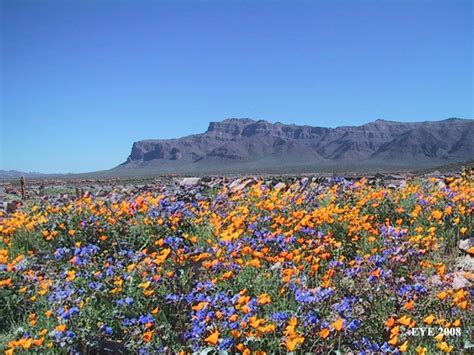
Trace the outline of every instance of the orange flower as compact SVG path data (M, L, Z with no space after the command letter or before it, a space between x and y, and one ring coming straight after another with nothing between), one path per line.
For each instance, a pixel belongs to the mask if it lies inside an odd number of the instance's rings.
M73 281L75 279L76 275L75 271L74 270L70 270L66 272L66 276L67 275L65 279L68 281Z
M285 342L286 349L291 352L292 351L296 348L298 344L302 344L304 341L304 337L298 336L294 338L287 338Z
M432 215L433 218L437 220L441 219L443 215L443 213L442 212L438 210L434 210L431 215Z
M400 332L400 328L401 327L397 326L395 327L390 330L391 336L392 337L397 336Z
M258 304L263 305L271 303L271 299L269 295L265 293L263 294L261 294L258 298Z
M438 349L444 352L449 353L453 350L453 346L449 346L448 343L443 341L443 342L438 343L436 346Z
M427 316L423 321L425 321L423 322L429 325L431 325L433 322L435 318L433 315L431 315Z
M273 324L266 324L268 325L258 327L257 330L263 333L265 333L274 332L276 328L277 327Z
M379 276L380 278L381 270L379 269L377 269L373 271L372 270L371 275L378 278Z
M56 326L56 328L55 329L60 332L64 332L66 329L66 325L64 324L63 324Z
M439 293L438 293L437 297L441 300L443 300L448 296L447 292L443 291Z
M400 346L399 347L400 352L406 352L408 349L408 341L406 341Z
M261 267L261 263L259 259L253 258L255 259L251 259L247 264L254 267L258 268Z
M390 317L390 319L389 317L385 323L385 326L389 328L393 327L393 326L395 323L395 319L392 317Z
M150 331L148 331L143 334L142 337L143 340L148 343L149 342L151 341L154 331L152 330Z
M398 342L398 337L396 336L394 337L388 341L388 345L389 344L393 346L395 346Z
M217 344L219 337L219 332L220 331L216 330L208 336L205 340L207 343L215 346Z
M341 331L343 327L344 323L343 319L339 319L337 320L330 325L337 331Z
M404 325L404 326L408 326L411 322L411 321L410 317L404 316L399 319L398 318L398 323Z
M200 311L201 310L207 306L208 302L199 302L198 304L192 307L192 309L196 311Z
M319 336L324 339L328 337L330 333L329 329L325 328L320 331L319 332Z
M404 308L407 310L412 310L414 306L414 302L413 300L409 300L411 301L407 301L404 305Z

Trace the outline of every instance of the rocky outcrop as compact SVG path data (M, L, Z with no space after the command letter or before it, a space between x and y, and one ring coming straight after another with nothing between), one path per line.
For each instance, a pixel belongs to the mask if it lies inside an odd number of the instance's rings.
M408 123L379 120L360 126L331 128L290 125L259 120L231 118L220 122L211 122L206 132L177 139L163 140L145 140L134 143L129 158L118 169L142 168L159 169L166 172L178 172L234 169L253 170L289 169L297 167L343 166L420 167L426 167L474 159L474 121L454 118L441 121Z

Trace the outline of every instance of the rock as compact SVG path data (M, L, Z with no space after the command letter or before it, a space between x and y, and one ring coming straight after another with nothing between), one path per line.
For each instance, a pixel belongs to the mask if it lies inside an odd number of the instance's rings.
M7 203L6 208L7 213L14 213L21 205L21 201L12 201Z
M270 268L270 270L273 270L271 271L275 270L280 269L282 268L282 264L281 262L277 262L273 264Z
M428 279L428 285L433 286L441 286L443 283L438 275L434 275Z
M458 259L457 266L458 268L463 270L465 271L474 272L474 258L468 255L466 255Z
M16 189L12 187L8 187L4 189L7 194L15 195L19 196L19 191Z
M239 185L240 185L242 180L241 179L237 179L233 181L229 184L229 189L233 190L234 189Z
M241 191L248 187L252 186L253 185L258 182L254 179L252 178L241 181L243 180L240 179L234 180L229 186L230 189L234 191Z
M398 174L391 174L384 177L382 174L382 178L383 177L387 180L402 180L406 177L404 175ZM375 176L379 177L380 174L376 174Z
M474 274L470 272L462 271L457 271L452 273L446 274L442 280L437 274L433 276L429 279L428 283L433 286L441 286L444 284L448 284L451 288L455 289L468 288L472 286L474 279Z
M437 184L439 189L441 189L442 190L447 188L447 187L446 183L442 180L440 180Z
M179 183L180 186L193 186L197 185L200 181L201 179L198 177L186 177L188 178L183 178Z
M467 239L461 240L459 243L459 249L465 252L467 252L470 248L474 247L474 238L469 238Z
M425 174L425 177L440 177L441 175L441 174L438 170L434 170L436 171L433 171L429 173Z
M274 190L278 191L285 188L286 186L286 184L282 182L280 182L276 184L273 188Z
M446 276L449 277L452 288L455 289L467 288L472 286L472 281L465 277L469 275L469 273L465 272L456 272Z

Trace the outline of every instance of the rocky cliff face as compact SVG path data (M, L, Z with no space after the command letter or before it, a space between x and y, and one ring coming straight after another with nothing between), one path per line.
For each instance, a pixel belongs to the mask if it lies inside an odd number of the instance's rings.
M414 167L420 165L427 166L474 159L474 120L450 119L442 121L406 123L379 120L360 126L331 128L291 125L246 119L236 119L232 118L219 122L211 122L206 132L177 139L165 140L146 140L133 143L131 155L118 169L139 168L151 168L169 172L176 172L229 169L244 170L282 168L332 166L342 165L347 166L357 165Z

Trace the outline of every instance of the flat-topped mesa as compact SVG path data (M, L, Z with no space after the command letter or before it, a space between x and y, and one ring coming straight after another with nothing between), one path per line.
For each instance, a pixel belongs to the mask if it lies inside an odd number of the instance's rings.
M280 137L286 139L308 139L317 138L333 129L328 128L293 125L288 125L280 123L276 123L274 124L264 120L255 120L247 118L232 118L217 122L211 122L206 133L222 138L227 138L248 137L256 135Z
M206 134L209 134L217 136L228 136L232 137L241 136L242 132L246 126L256 122L255 120L247 118L230 118L224 120L220 122L210 122Z
M292 168L296 166L319 166L323 164L337 166L351 166L365 164L380 166L411 166L416 167L465 161L474 159L474 120L451 118L443 121L399 122L381 119L359 126L348 126L333 128L291 125L247 118L230 118L219 122L211 122L206 132L175 139L138 141L134 143L129 157L121 167L151 167L171 172L188 171L197 171L211 169L218 171L221 167L239 170L239 166L250 169Z

